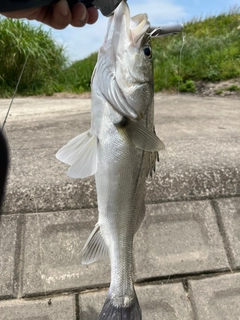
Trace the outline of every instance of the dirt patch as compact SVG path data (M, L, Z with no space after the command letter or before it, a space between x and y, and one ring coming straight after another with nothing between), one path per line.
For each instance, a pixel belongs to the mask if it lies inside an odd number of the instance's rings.
M66 98L73 99L90 99L91 97L91 92L86 92L78 94L76 93L64 92L61 92L57 93L52 94L54 95L49 96L45 95L31 96L31 98L47 98L45 97L52 99L50 98L57 99L62 99ZM18 97L21 98L21 97L22 96Z
M74 93L63 92L61 93L56 93L51 97L56 98L71 98L86 99L90 99L91 97L91 92L87 92L81 93L80 94Z
M240 97L240 78L236 78L238 79L233 79L214 83L210 82L205 82L201 81L196 83L197 92L199 95L206 96L217 96L215 95L222 97Z

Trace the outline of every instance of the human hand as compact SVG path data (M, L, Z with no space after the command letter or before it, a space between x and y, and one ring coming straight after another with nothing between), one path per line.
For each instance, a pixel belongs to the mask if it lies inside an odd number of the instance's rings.
M70 24L75 27L83 27L86 23L91 24L95 23L98 18L98 13L97 9L93 7L86 9L85 5L81 3L76 3L70 11L67 0L60 0L60 1L50 6L44 6L44 7L8 12L0 13L9 18L25 18L29 20L36 20L43 23L48 25L56 29L63 29Z

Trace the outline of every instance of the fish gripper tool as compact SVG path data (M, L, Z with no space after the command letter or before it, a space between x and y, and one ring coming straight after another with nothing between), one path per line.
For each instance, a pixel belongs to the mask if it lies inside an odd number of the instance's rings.
M53 4L57 2L56 0L5 0L0 2L0 12L6 12L15 11L39 7L47 6ZM91 7L95 7L101 11L103 15L108 17L108 16L112 15L117 6L121 3L122 0L67 0L70 8L71 9L75 4L79 2L84 4L87 8Z

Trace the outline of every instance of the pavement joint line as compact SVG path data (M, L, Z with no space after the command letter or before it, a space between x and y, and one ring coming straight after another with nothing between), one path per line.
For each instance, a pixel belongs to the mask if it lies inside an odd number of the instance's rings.
M188 284L188 280L187 279L183 279L182 282L183 288L184 290L187 294L188 295L189 288Z
M87 286L83 286L80 288L54 290L50 290L45 293L44 291L38 292L39 293L34 293L26 294L19 298L28 299L35 299L39 297L43 298L41 299L48 298L49 298L53 296L70 295L72 294L73 295L79 294L83 292L91 291L95 291L104 290L109 288L110 283L106 283L108 284L97 285ZM0 298L0 301L4 299ZM6 299L9 300L9 299L10 298Z
M216 202L218 200L225 199L229 199L240 198L240 193L238 194L228 196L210 197L205 196L203 197L190 198L178 199L174 199L158 201L150 201L152 202L146 201L145 204L148 205L155 205L160 204L188 202L199 201L199 202L210 201ZM84 207L75 208L65 207L64 209L58 210L31 212L22 212L10 213L4 212L0 215L2 216L17 215L21 216L22 215L29 215L46 214L60 212L67 212L65 211L71 212L81 210L98 209L98 207L96 206L86 206L88 207L82 206Z
M80 300L79 298L79 294L75 294L75 310L76 320L80 320L80 304L79 300Z
M192 312L192 316L193 320L198 320L198 315L195 302L193 297L192 296L190 287L189 289L189 284L188 286L188 299L190 303Z
M187 281L192 280L199 280L221 276L223 275L234 274L240 273L240 269L236 269L231 271L229 269L225 269L221 271L212 270L204 272L202 271L195 273L175 274L175 275L167 276L160 277L156 277L141 279L135 282L135 284L142 285L150 284L154 284L159 282L162 284L175 283L179 283L183 281L183 279Z
M17 225L17 238L19 241L19 246L20 247L16 246L15 256L14 275L14 283L16 283L16 286L17 298L21 298L22 296L22 286L23 266L23 259L25 247L24 245L25 241L25 233L26 217L21 215L19 215Z
M143 282L136 281L135 283L137 286L142 287L149 285L153 286L156 285L165 285L169 284L170 285L176 283L182 283L184 291L188 294L189 293L188 284L189 280L200 280L214 278L221 276L233 274L240 274L240 269L232 272L227 270L220 272L214 272L210 271L205 273L199 271L199 274L193 273L186 274L173 276L151 278L147 279ZM32 301L38 299L50 299L54 297L74 295L77 297L75 297L77 300L79 295L87 293L96 292L109 289L109 284L105 285L92 287L79 288L75 290L61 290L51 291L46 293L46 296L44 292L36 294L32 294L20 297L21 298L4 297L0 297L0 301L14 300L18 300L20 299L26 301ZM81 309L81 305L75 308L77 309Z
M211 201L211 204L216 215L217 224L219 229L219 232L223 242L223 244L230 267L230 270L233 274L234 266L233 268L234 256L228 238L226 234L226 232L225 227L223 223L219 206L216 200L215 199Z
M186 296L190 304L192 312L192 320L198 320L197 317L197 315L194 309L194 303L191 298L190 290L188 281L190 280L188 279L183 279L182 282L183 287L184 291L186 294Z

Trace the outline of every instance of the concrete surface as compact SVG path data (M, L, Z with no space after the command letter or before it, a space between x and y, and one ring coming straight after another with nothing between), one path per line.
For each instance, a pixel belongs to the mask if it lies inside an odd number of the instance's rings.
M157 167L156 177L148 180L147 203L157 203L161 202L224 197L240 195L240 147L239 143L240 131L239 119L240 115L239 100L224 98L200 98L195 96L175 95L171 96L157 95L155 100L156 118L156 129L159 136L164 142L166 146L166 150L160 153L160 163ZM90 124L90 100L66 99L29 99L15 99L6 128L7 135L11 146L12 159L11 172L5 209L5 213L19 213L41 211L55 211L67 209L94 208L97 204L94 179L73 180L66 177L66 167L55 158L55 153L73 137L89 128ZM4 116L9 104L9 100L1 100L0 119Z
M193 308L198 320L210 320L214 319L223 320L240 320L240 274L233 274L231 275L226 275L212 278L208 279L198 280L191 280L189 284L190 291L190 295L193 302Z
M14 301L1 301L0 308L0 320L56 320L54 319L63 320L74 320L76 315L75 308L75 302L74 297L63 297L56 297L48 300L42 299L31 301L24 301L20 300Z
M135 238L134 250L136 289L143 312L143 320L176 320L239 319L240 287L239 283L240 271L239 249L240 241L240 111L238 99L200 97L189 95L158 95L156 97L156 131L166 145L166 150L161 153L156 175L147 181L147 209L146 216ZM55 153L71 138L90 127L90 99L77 99L30 98L15 100L6 127L6 132L11 150L11 167L3 214L0 219L0 320L63 320L95 320L103 304L110 279L109 260L87 266L81 265L81 250L97 219L97 205L94 178L73 180L66 177L66 166L55 159ZM1 99L0 104L0 120L5 116L9 100Z

